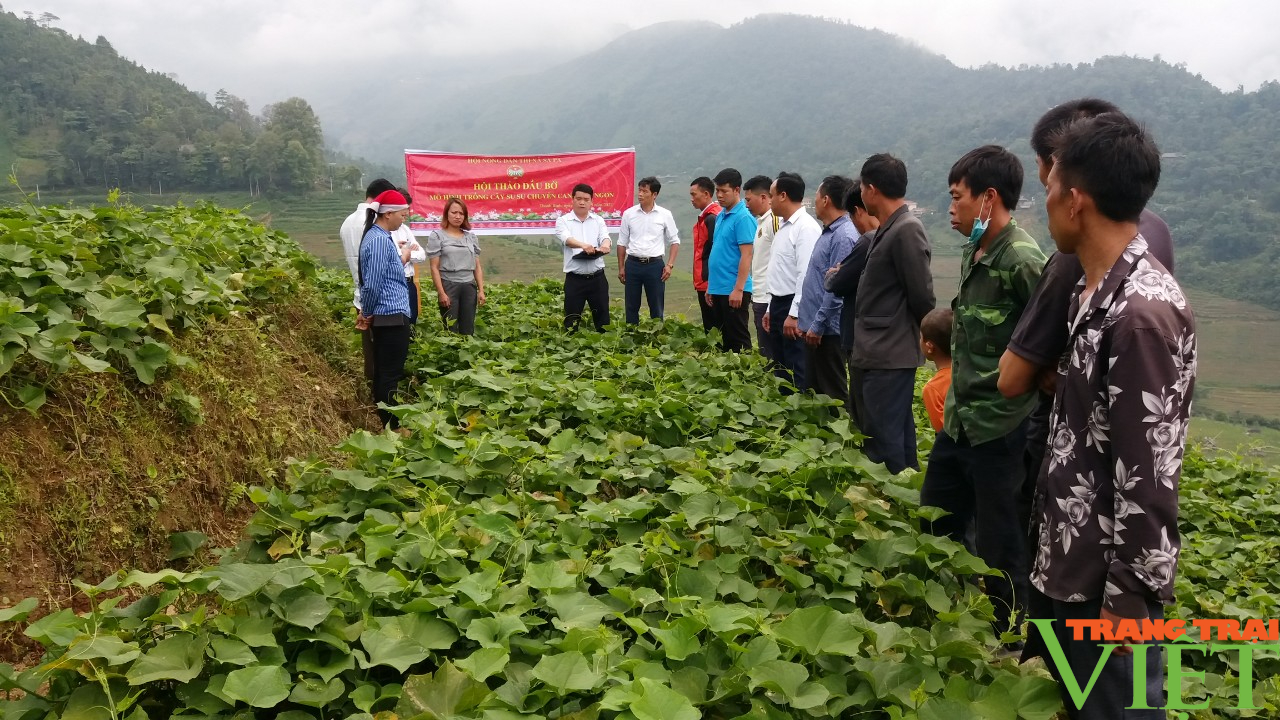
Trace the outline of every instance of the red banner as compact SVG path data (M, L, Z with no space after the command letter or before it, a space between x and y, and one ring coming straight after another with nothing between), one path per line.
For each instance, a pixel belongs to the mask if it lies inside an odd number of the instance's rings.
M635 174L635 149L622 149L542 155L490 156L411 150L405 152L406 175L412 200L410 226L416 234L425 234L439 227L445 200L457 196L466 203L473 232L482 235L509 235L554 234L557 217L571 212L572 187L584 182L594 189L593 208L613 231L619 228L623 211L634 204Z

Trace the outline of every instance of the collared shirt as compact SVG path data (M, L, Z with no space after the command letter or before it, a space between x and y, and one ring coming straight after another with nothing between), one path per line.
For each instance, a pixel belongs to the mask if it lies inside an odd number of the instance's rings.
M701 211L693 227L692 235L693 239L693 271L695 291L706 291L708 286L708 273L707 268L709 261L707 244L714 240L714 228L715 220L722 211L722 207L717 202L712 201Z
M841 261L841 268L826 284L832 292L843 299L843 306L841 312L841 349L847 354L851 353L854 345L854 335L856 316L856 303L857 291L862 273L865 268L869 249L874 235L874 231L868 231L855 242L853 251ZM941 405L939 405L939 430L941 425Z
M753 244L756 228L755 219L747 209L744 201L740 201L732 207L721 212L717 220L710 257L707 294L728 295L732 293L738 280L739 265L742 258L740 246ZM748 277L744 280L743 293L752 293L752 281L748 271Z
M618 241L619 247L627 248L627 254L641 258L663 257L667 244L674 245L681 244L676 223L670 211L655 204L652 210L645 212L640 204L628 208L622 215Z
M814 246L822 232L821 225L801 206L782 222L774 238L769 271L768 286L771 297L794 296L788 315L797 317L803 295L803 281Z
M562 241L565 273L592 274L605 268L603 256L586 259L576 259L572 256L581 251L580 248L570 247L566 244L570 237L589 244L597 248L608 239L608 231L604 220L597 213L589 212L586 218L581 220L572 211L556 219L556 236Z
M368 203L360 203L355 211L348 216L343 222L340 229L340 237L343 247L344 255L352 277L354 288L353 307L361 309L359 268L360 244L368 207Z
M1084 279L1076 287L1069 313L1069 349L1061 360L1051 424L1051 448L1037 488L1038 550L1030 580L1046 596L1071 603L1103 597L1103 607L1122 617L1144 617L1147 599L1171 603L1180 541L1178 527L1178 488L1197 364L1194 316L1177 282L1147 250L1146 240L1139 233L1081 307Z
M360 288L362 313L369 315L392 315L398 313L410 315L408 290L399 253L390 232L374 224L367 232L360 246L359 269L361 276Z
M1009 224L992 240L986 252L975 261L978 245L966 243L962 256L959 292L952 302L955 317L952 336L952 389L948 395L945 410L944 431L952 438L965 437L973 446L988 442L1013 432L1035 407L1036 395L1033 391L1014 398L1005 398L998 390L999 360L1035 290L1045 263L1045 257L1038 244L1011 219Z
M752 277L755 298L759 301L768 302L768 275L773 239L782 222L769 209L757 219L757 230L753 245L752 270Z
M825 273L850 254L858 237L857 231L847 214L843 214L823 229L813 248L803 280L802 299L797 314L799 329L803 332L813 332L826 336L840 336L841 329L840 321L844 300L824 288Z
M456 237L441 229L436 229L427 238L427 255L432 258L439 258L439 273L442 281L458 283L472 283L476 281L475 269L481 252L477 236L471 231L462 231L462 237Z

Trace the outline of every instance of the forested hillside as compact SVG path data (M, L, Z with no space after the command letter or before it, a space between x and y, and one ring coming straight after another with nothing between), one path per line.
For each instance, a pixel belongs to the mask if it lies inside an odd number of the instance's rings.
M832 171L853 172L872 152L891 151L907 160L911 173L910 195L929 209L945 213L947 169L962 153L985 142L1005 145L1024 157L1029 174L1025 192L1037 214L1041 205L1028 138L1036 117L1058 102L1090 94L1110 99L1150 125L1166 155L1162 184L1153 203L1173 228L1179 254L1179 274L1192 284L1280 308L1280 244L1280 155L1276 148L1280 85L1271 82L1255 92L1224 93L1200 77L1161 60L1113 57L1075 66L961 69L941 57L886 33L814 18L765 15L726 29L709 23L665 24L630 33L602 49L541 73L473 85L448 112L415 117L388 117L382 141L352 149L388 159L406 145L481 152L540 152L570 148L636 146L640 173L687 179L733 164L747 174L792 169L815 178Z
M222 89L211 102L160 72L150 71L118 55L105 37L89 43L52 26L53 16L19 18L0 11L0 158L6 175L15 174L22 185L64 189L117 187L138 191L201 190L300 191L331 182L352 188L359 183L360 169L349 162L328 163L338 158L326 158L320 122L306 101L296 96L270 106L258 118L242 99Z

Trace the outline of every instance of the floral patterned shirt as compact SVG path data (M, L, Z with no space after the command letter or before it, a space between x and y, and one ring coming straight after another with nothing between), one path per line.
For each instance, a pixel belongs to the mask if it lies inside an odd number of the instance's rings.
M1123 617L1145 617L1147 598L1171 603L1180 540L1177 527L1178 487L1196 370L1195 318L1177 282L1147 250L1147 242L1139 233L1081 308L1082 279L1076 288L1070 311L1070 342L1061 362L1050 428L1050 449L1037 487L1036 512L1040 539L1030 582L1045 595L1061 601L1078 602L1103 597L1103 608Z

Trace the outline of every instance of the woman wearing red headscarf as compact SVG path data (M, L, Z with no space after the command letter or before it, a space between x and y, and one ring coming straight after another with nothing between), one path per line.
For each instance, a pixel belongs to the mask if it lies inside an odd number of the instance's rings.
M395 405L394 396L403 374L410 341L411 321L410 301L403 268L404 258L391 236L408 218L409 206L403 195L392 189L377 196L369 206L359 252L359 271L362 314L357 318L357 329L371 331L374 357L372 392L374 401L380 405ZM394 429L398 428L398 419L382 406L377 411L384 424Z

